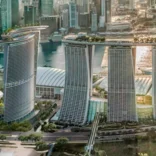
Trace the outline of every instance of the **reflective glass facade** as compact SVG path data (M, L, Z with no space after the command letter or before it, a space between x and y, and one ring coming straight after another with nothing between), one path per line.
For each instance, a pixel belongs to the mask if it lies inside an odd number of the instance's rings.
M94 48L91 46L76 45L72 44L73 45L66 45L65 50L66 73L65 78L65 85L63 101L61 110L59 118L59 120L66 122L78 124L84 124L87 120L87 116L89 103L89 99L91 94L92 85L91 87L92 81L92 61Z
M1 0L1 16L2 24L1 22L2 26L2 32L6 30L7 30L7 29L12 27L12 9L11 4L12 6L11 0Z
M137 121L136 110L135 90L135 84L134 73L133 60L132 51L131 47L110 47L108 55L108 121L113 122L132 121Z
M34 107L35 82L35 77L36 71L34 70L35 68L35 58L36 60L35 42L34 38L32 38L25 41L18 42L5 45L5 50L4 57L5 61L4 70L4 99L5 107L4 116L4 120L8 122L14 121L18 121L22 119L30 113L31 113Z
M53 0L41 0L41 12L42 16L52 16L53 12Z

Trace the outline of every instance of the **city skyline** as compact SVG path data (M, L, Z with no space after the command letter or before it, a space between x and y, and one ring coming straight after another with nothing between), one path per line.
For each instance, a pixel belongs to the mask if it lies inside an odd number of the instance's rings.
M51 156L66 154L61 152L66 149L67 154L90 156L115 156L116 153L121 156L143 155L149 156L155 152L156 130L156 39L156 0L0 0L0 132L0 140L5 142L6 152L2 146L0 152L0 156L6 154L11 151L13 155L21 156L20 152L28 156L36 156L41 154ZM25 140L29 145L31 149L26 148Z

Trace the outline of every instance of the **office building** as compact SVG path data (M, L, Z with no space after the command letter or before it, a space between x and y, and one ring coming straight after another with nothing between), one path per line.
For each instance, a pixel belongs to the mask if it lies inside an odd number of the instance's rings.
M31 6L24 6L24 21L25 25L28 24L35 24L37 21L36 8L37 7Z
M76 3L78 8L78 12L81 13L85 13L85 12L89 13L90 9L90 7L89 0L76 0Z
M78 18L76 5L75 0L71 0L69 4L69 15L70 23L69 21L70 25L70 28L76 28L78 23Z
M15 25L19 25L23 24L22 21L24 13L24 5L21 0L12 0L12 24L13 28Z
M59 5L59 13L60 15L63 11L64 10L68 10L69 12L69 4L61 4L63 5Z
M12 26L12 9L11 4L12 6L11 0L1 0L1 14L0 12L1 18L1 26L2 32L3 32L9 28L13 27Z
M75 44L65 45L65 60L66 66L65 81L65 85L63 99L59 120L65 123L65 122L69 123L80 124L82 125L86 123L88 111L89 101L92 91L92 68L93 60L94 46L81 45Z
M32 2L32 6L36 7L36 14L38 18L40 14L41 14L40 11L40 0L33 0Z
M69 10L67 9L65 10L63 10L62 15L62 24L63 28L64 28L68 29L69 27Z
M129 9L131 10L135 9L135 0L129 0Z
M41 0L41 15L44 16L52 16L53 14L53 0Z
M83 0L84 12L85 12L89 13L90 11L90 5L89 7L90 3L89 5L89 0Z
M92 13L91 16L91 30L92 32L96 32L98 30L97 23L97 13Z
M106 0L101 0L101 16L105 16L106 14Z
M88 28L90 26L89 17L90 19L89 13L85 12L87 13L80 13L79 16L79 26L84 28Z
M106 5L105 3L106 7L106 23L111 23L111 19L112 13L111 8L112 0L105 0L106 2L105 1Z
M54 32L58 30L59 26L59 16L57 15L55 16L53 16L41 17L40 20L41 25L46 25L49 27L46 29L41 31L41 39L43 39L47 40L50 35Z
M109 48L108 57L108 121L111 122L133 121L137 121L136 110L135 90L135 86L133 61L132 48L130 47L111 47Z

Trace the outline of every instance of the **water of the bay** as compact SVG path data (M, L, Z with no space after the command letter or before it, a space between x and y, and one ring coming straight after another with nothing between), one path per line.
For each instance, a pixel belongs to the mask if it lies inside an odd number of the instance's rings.
M38 66L42 67L44 66L48 66L54 68L65 69L65 58L64 45L60 43L44 42L45 43L41 43L40 45L38 57ZM95 49L93 68L94 73L98 73L102 71L102 69L101 65L104 54L104 51L105 47L103 46L96 46Z

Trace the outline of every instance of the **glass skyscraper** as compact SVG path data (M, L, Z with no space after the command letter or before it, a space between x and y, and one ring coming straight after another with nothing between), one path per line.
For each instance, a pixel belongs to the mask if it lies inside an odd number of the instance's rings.
M71 28L75 28L78 24L78 18L77 13L77 9L76 5L75 0L72 0L69 4L69 14L70 22L70 26Z
M41 12L42 16L52 16L53 12L53 0L41 0Z
M1 15L0 13L1 17L2 33L3 32L9 28L13 27L12 26L12 6L11 8L12 4L12 1L10 0L1 0Z
M5 42L3 43L5 48L4 57L4 103L5 107L4 114L4 120L7 122L20 121L26 119L27 117L29 118L32 113L34 108L35 92L36 79L37 63L37 59L38 47L39 41L40 29L44 29L44 27L29 27L31 28L26 28L20 29L10 33L9 36L13 36L17 39L9 42L9 43ZM31 32L30 34L26 32ZM17 37L20 35L22 37Z

